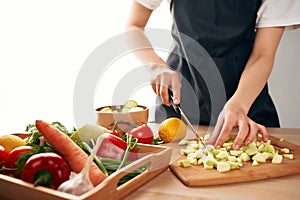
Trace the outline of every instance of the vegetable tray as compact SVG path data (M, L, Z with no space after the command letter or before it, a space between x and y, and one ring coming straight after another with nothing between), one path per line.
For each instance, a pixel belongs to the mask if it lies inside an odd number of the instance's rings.
M204 169L203 165L192 165L191 167L183 168L178 165L178 161L183 159L187 156L183 155L181 156L170 165L170 169L185 185L190 186L206 186L236 183L266 179L279 177L289 175L300 173L300 146L294 144L286 141L281 142L278 138L272 136L268 136L272 144L276 149L285 148L289 148L292 154L294 154L294 160L284 159L282 163L278 164L273 164L268 161L265 163L260 163L259 166L252 166L250 161L244 163L242 167L226 172L221 173L214 169Z
M168 168L172 153L172 149L168 147L151 145L138 144L139 148L139 159L107 177L104 181L90 191L80 196L77 196L40 186L34 187L33 184L27 183L21 180L0 174L0 199L18 200L22 199L39 200L37 199L50 200L75 199L89 200L100 199L120 199L125 197L150 180L164 171ZM129 173L143 166L147 169L137 176L125 183L119 186L118 185L120 179Z

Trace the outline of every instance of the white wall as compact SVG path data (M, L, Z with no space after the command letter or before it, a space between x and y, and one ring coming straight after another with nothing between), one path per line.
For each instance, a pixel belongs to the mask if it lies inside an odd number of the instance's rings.
M24 131L26 125L37 119L42 119L48 121L60 121L70 127L74 125L73 116L73 91L77 75L82 65L91 52L105 41L115 35L120 34L123 30L130 7L130 1L118 0L101 1L97 0L0 0L0 134ZM271 78L271 90L279 110L282 125L286 127L300 127L299 114L299 69L298 65L299 47L299 31L286 33L281 43L274 71ZM166 0L154 14L149 23L149 27L170 29L171 23L168 7ZM141 104L153 106L154 95L148 86L131 95ZM140 65L131 57L124 57L114 64L122 66L133 65ZM99 97L96 90L95 95L95 105L103 105L110 102L110 98ZM114 80L123 75L117 72L112 80L104 85L109 86L103 90L109 93ZM144 94L149 95L145 98Z
M73 117L73 92L78 72L89 55L100 45L114 36L123 32L131 4L130 0L111 0L105 1L97 0L0 0L0 134L24 131L27 124L32 123L37 119L42 119L46 121L59 121L71 128L74 124ZM167 4L163 4L155 14L149 25L157 28L170 27L169 14ZM123 75L115 72L114 76L105 83L105 87L100 99L95 93L95 105L104 105L110 103L109 92L117 79ZM149 105L154 94L147 87L145 89L150 98L141 97L139 90L136 95L140 104ZM131 58L125 58L115 63L121 67L139 64Z
M298 30L286 31L284 34L277 52L277 56L275 62L274 68L271 75L270 80L270 91L278 110L281 124L282 127L295 127L299 128L300 126L300 66L299 62L300 56L300 29L296 29Z

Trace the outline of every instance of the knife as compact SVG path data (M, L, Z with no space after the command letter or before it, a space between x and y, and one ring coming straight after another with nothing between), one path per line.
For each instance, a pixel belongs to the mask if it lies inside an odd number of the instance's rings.
M169 100L173 107L176 112L182 116L184 120L187 124L188 126L192 131L196 137L201 143L204 147L205 149L206 147L206 146L203 140L199 135L192 125L189 120L186 116L182 110L180 106L180 104L176 105L175 104L173 100L173 94L171 90L169 88Z

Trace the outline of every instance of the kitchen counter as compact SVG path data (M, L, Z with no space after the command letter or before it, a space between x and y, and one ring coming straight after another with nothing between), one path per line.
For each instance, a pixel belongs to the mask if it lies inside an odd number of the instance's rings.
M255 181L240 183L236 183L224 185L195 187L186 187L169 169L141 187L125 199L129 200L138 199L148 200L159 199L168 199L177 200L182 199L186 200L191 199L203 199L207 200L214 199L229 199L231 200L236 199L250 200L264 199L262 200L270 199L275 200L279 199L298 200L300 196L300 174L286 176L277 178ZM268 128L269 135L284 139L295 144L300 145L300 129L282 128ZM173 152L171 162L177 159L179 155L179 149L184 148L176 143L172 143L167 145L173 148ZM201 126L198 129L199 134L204 135L207 131L209 127ZM158 125L151 124L153 130L157 132ZM187 139L188 138L192 137L192 133L188 131ZM299 155L296 156L299 160Z

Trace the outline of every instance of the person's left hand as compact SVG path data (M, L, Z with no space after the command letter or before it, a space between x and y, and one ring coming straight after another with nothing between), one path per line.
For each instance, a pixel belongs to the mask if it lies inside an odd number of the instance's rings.
M237 135L234 141L233 148L238 150L243 144L246 145L253 141L253 139L257 136L258 132L262 134L262 138L265 143L268 139L268 134L266 128L262 125L255 122L248 117L242 106L237 103L232 102L229 100L225 105L223 109L218 118L218 120L209 140L208 139L207 144L214 144L215 148L220 148L224 143L229 136L233 128L237 127L238 131Z

